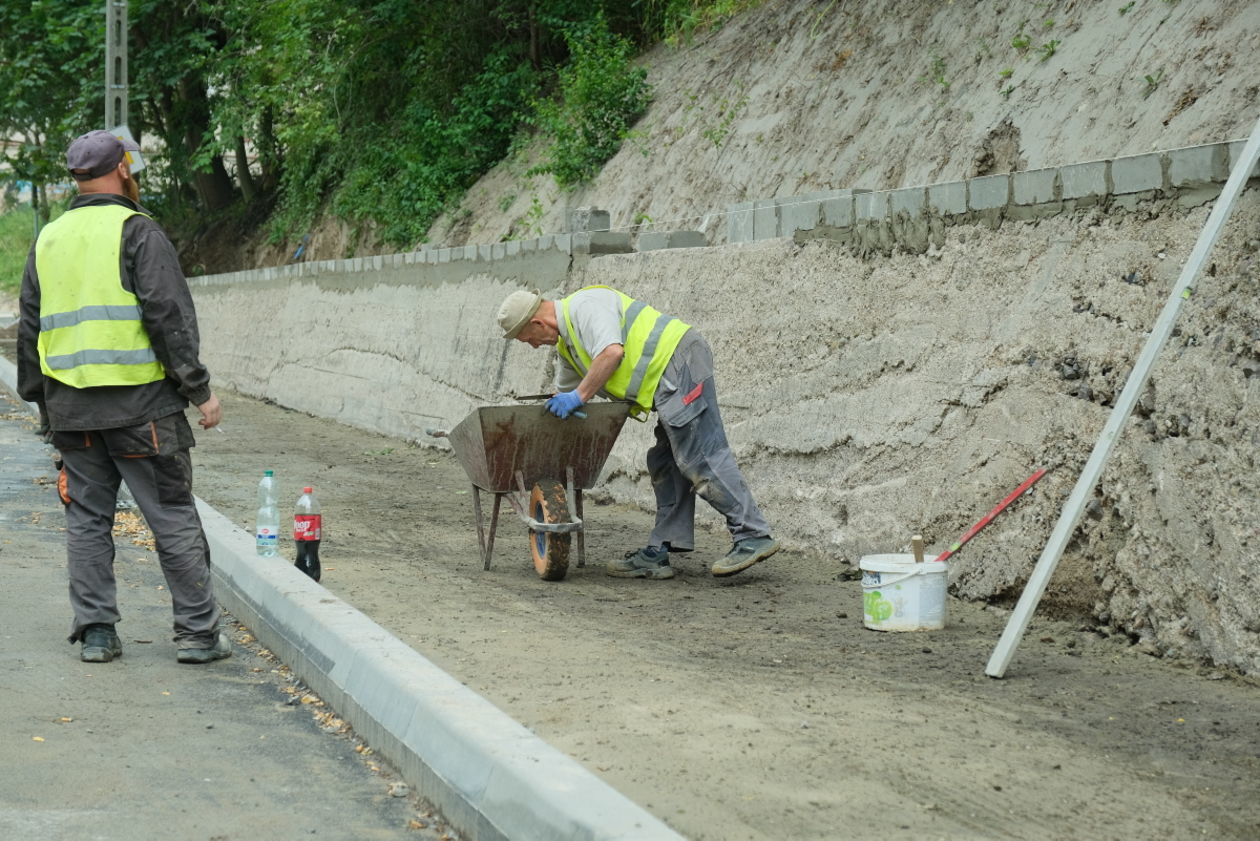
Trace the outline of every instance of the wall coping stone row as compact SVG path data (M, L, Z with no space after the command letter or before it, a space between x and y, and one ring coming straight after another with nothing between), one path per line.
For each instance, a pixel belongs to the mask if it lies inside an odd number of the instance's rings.
M736 243L789 236L801 241L818 238L855 242L858 246L922 251L942 236L945 225L980 222L996 228L1005 219L1023 221L1105 203L1128 207L1153 198L1174 198L1184 206L1197 206L1217 196L1246 142L1228 141L1032 170L980 176L966 180L872 192L867 190L840 190L742 202L727 206L727 242ZM1251 177L1260 176L1260 165Z
M918 252L942 243L946 225L980 223L996 228L1005 220L1023 221L1106 203L1131 208L1151 198L1174 198L1185 207L1203 204L1219 194L1234 162L1240 157L1246 141L1236 140L1032 170L980 176L966 180L878 191L859 188L817 191L794 196L752 200L726 206L726 244L791 237L800 242L818 238L853 243L860 248L897 249ZM703 231L647 231L636 234L611 230L609 212L585 206L567 213L568 232L495 243L421 248L407 253L301 263L192 278L199 286L281 282L297 278L366 273L417 265L460 267L454 264L477 262L491 265L552 249L579 261L603 255L712 245ZM1260 164L1251 176L1260 177Z

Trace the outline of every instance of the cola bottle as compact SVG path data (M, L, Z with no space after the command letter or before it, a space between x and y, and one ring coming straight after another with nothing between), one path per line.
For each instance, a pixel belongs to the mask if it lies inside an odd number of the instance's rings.
M311 486L304 489L295 506L294 523L294 538L297 550L295 566L314 580L319 582L321 573L318 551L322 535L322 521L319 504Z

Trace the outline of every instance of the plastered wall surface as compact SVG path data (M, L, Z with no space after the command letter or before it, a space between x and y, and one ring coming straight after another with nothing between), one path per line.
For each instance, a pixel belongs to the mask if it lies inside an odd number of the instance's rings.
M212 338L202 351L217 381L244 394L270 399L282 405L351 425L413 440L425 438L427 428L450 428L472 408L511 384L536 379L531 362L509 356L494 327L494 312L507 293L523 286L560 287L572 263L568 251L551 250L494 261L472 260L438 264L419 262L385 268L345 266L352 261L331 261L299 276L296 271L264 279L255 272L191 280L203 334Z
M246 283L201 282L195 289L212 372L234 389L367 429L423 441L426 426L450 427L477 405L505 402L549 387L551 354L499 339L493 316L505 293L536 285L555 296L593 282L616 286L696 325L714 345L722 409L736 454L777 535L789 546L858 563L863 554L903 550L915 532L940 552L1038 467L1051 468L1046 478L951 561L951 588L961 598L1016 598L1211 207L1155 197L1129 205L1080 209L1028 222L985 220L950 226L921 253L886 252L828 241L779 239L718 247L658 250L539 263L471 262L461 279L434 276L427 266ZM1139 406L1043 601L1043 610L1093 614L1153 650L1200 656L1250 671L1260 667L1260 587L1253 575L1260 493L1255 464L1260 438L1260 236L1260 193L1244 192ZM651 509L651 490L642 465L652 427L629 423L610 457L598 492ZM273 312L272 331L241 313Z

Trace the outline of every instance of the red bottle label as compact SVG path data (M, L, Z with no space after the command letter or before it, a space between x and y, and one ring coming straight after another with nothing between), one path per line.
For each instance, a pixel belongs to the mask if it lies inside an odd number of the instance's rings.
M321 514L295 514L294 519L294 541L321 541L322 523Z

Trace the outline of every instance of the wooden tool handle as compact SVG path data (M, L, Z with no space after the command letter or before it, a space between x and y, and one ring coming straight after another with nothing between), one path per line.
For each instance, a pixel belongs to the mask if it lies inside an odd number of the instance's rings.
M915 563L924 563L924 543L921 535L914 535L911 541L911 545L915 560Z

